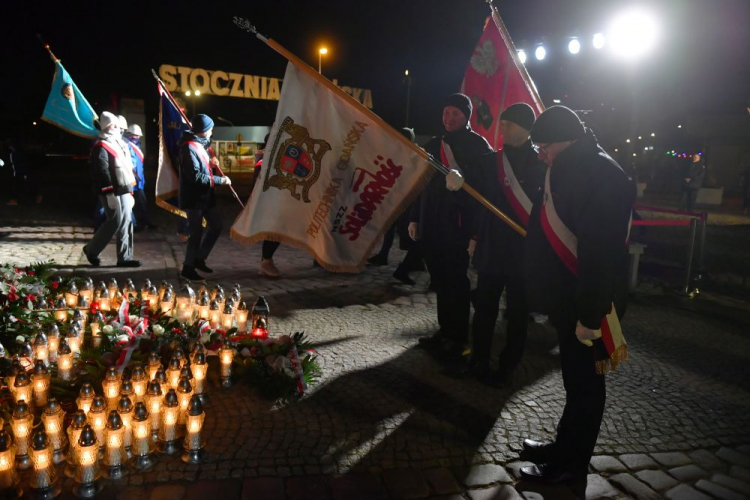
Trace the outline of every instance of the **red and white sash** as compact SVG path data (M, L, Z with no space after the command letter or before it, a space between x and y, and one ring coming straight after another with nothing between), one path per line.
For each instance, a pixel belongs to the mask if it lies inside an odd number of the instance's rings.
M574 276L578 276L577 237L565 225L556 212L550 186L550 179L551 169L547 169L545 180L545 186L542 210L540 212L541 225L544 233L551 247L563 263ZM607 314L602 320L600 330L593 330L599 339L600 337L610 358L596 361L597 372L601 374L615 369L620 361L627 360L627 346L615 308L613 303Z
M445 141L441 141L441 147L440 151L441 161L444 165L448 165L450 169L454 169L463 175L463 171L456 161L451 148Z
M508 201L524 227L528 226L528 221L533 205L531 201L522 188L513 170L505 152L500 152L497 154L498 168L498 177Z
M214 186L213 174L210 165L210 159L204 147L199 143L195 141L189 141L187 143L192 151L196 153L207 172L209 177L211 187L215 187Z
M142 151L138 146L131 142L130 141L129 145L133 150L136 154L142 163L144 160L144 156Z

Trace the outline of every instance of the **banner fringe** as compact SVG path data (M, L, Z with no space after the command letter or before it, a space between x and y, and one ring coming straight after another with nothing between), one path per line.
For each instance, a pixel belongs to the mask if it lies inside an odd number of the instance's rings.
M612 371L616 371L620 364L629 360L629 355L627 345L621 345L612 353L611 357L603 360L599 360L595 362L597 374L604 375Z

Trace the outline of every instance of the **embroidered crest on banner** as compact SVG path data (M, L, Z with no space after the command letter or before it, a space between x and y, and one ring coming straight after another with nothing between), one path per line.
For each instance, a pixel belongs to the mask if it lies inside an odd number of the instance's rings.
M282 190L288 190L295 199L309 203L309 190L319 178L322 158L331 148L330 144L324 140L310 138L307 128L294 123L292 117L286 117L283 121L275 138L271 157L273 161L270 168L266 172L263 189L265 191L272 187ZM299 187L301 192L296 191Z

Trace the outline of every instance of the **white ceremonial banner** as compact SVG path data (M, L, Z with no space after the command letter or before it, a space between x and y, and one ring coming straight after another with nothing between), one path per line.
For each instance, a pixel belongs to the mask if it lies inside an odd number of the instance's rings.
M259 178L245 207L234 223L231 233L233 239L249 244L266 239L289 244L308 251L326 269L339 272L357 272L361 270L380 237L419 193L433 170L417 149L398 133L384 128L381 121L352 99L335 91L329 82L311 76L290 62L287 67L276 119L267 144Z

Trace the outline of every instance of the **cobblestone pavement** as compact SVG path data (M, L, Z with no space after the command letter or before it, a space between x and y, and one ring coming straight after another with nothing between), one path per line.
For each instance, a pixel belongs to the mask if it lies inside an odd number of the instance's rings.
M502 390L447 376L438 362L416 346L418 337L436 330L435 295L427 291L427 273L415 274L416 286L399 285L389 277L402 254L394 248L391 266L368 268L359 275L332 274L313 266L311 257L290 247L280 247L275 259L284 277L274 280L257 277L261 245L246 247L222 237L208 262L215 270L209 283L242 284L245 297L263 294L271 306L273 333L307 331L316 346L324 375L296 405L270 405L239 384L228 390L212 388L205 429L207 460L199 466L187 466L174 457L160 457L154 472L132 474L117 484L108 483L102 498L193 499L223 494L224 498L338 498L465 498L477 499L548 498L750 498L750 342L747 325L726 322L658 304L648 293L637 293L623 322L632 359L608 378L608 403L587 484L541 487L518 481L518 454L523 437L550 440L565 402L554 338L547 325L532 323L525 359L510 388ZM146 264L135 272L106 266L115 262L113 244L102 254L103 268L88 267L80 249L92 234L90 228L29 222L0 226L0 261L22 264L54 257L63 273L89 274L102 279L112 276L176 281L185 246L169 232L146 232L136 234L136 256ZM503 324L499 323L495 350L501 346ZM71 484L66 482L63 497L69 497Z

